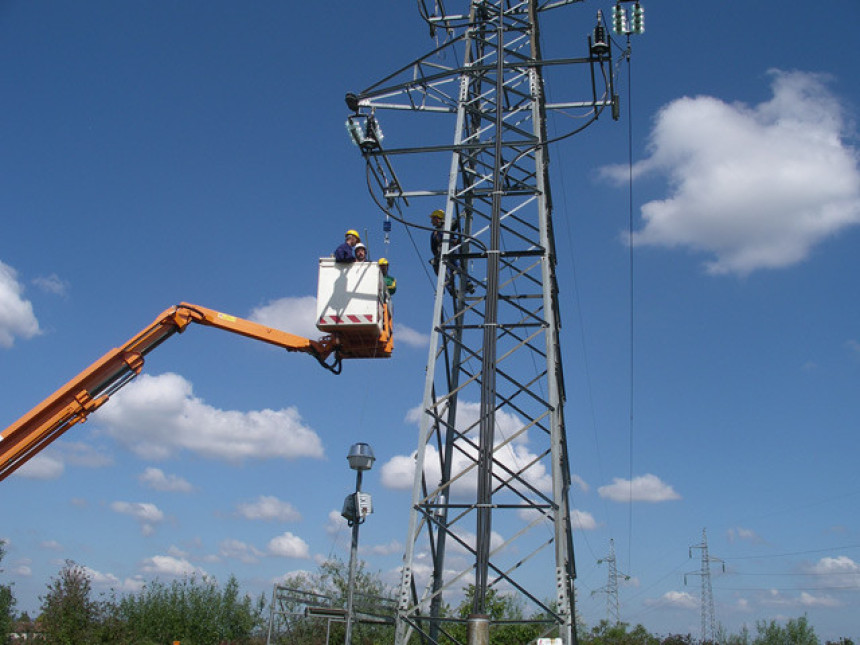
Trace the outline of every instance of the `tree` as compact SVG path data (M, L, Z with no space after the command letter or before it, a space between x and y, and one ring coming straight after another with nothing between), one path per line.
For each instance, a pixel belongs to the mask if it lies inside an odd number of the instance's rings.
M500 593L495 589L488 589L485 600L485 610L490 619L490 642L494 645L519 645L523 643L528 643L541 636L542 625L538 623L530 623L504 622L524 620L523 609L514 596L508 594ZM454 613L463 621L471 615L475 591L475 586L470 584L465 589L464 599L458 606ZM443 625L443 629L458 641L466 643L467 638L467 624L462 622Z
M16 604L16 600L12 592L11 585L0 585L0 639L5 642L12 630L14 622L14 609ZM6 555L5 541L0 540L0 564ZM0 568L0 572L4 571Z
M813 629L808 623L806 615L796 619L789 619L784 627L780 625L774 620L768 621L760 621L756 623L757 635L752 645L820 645L820 642Z
M696 642L690 634L680 635L682 634L670 634L661 641L659 645L694 645Z
M41 597L42 625L47 641L59 645L81 645L95 641L92 637L99 612L98 605L90 598L91 590L91 580L85 569L68 559L57 577L49 583L47 595Z
M128 595L113 603L110 622L124 628L112 630L115 635L119 630L134 636L134 642L168 642L179 641L188 645L228 642L247 642L263 625L263 600L255 604L249 595L241 595L236 577L231 575L222 590L214 579L192 577L167 583L153 581L136 594Z
M607 620L602 620L597 626L593 627L590 633L581 640L585 645L660 645L660 640L651 634L640 624L636 625L633 630L628 632L629 625L625 623L610 624Z

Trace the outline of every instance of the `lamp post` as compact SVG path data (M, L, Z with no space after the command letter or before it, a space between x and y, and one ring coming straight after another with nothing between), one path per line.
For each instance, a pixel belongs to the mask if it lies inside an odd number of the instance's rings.
M342 515L352 528L352 534L349 566L347 596L347 613L345 639L345 645L350 645L353 617L356 558L358 545L359 527L372 511L371 495L361 492L362 475L364 471L371 469L375 458L373 451L369 444L363 443L357 443L352 445L347 457L350 468L356 471L356 486L355 493L347 496L345 500Z

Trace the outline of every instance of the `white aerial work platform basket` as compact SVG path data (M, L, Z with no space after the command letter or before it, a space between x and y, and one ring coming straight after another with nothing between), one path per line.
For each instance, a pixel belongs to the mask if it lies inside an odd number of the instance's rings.
M384 323L384 305L387 292L380 268L376 262L337 263L334 259L329 257L319 259L319 274L317 300L317 327L320 331L345 333L351 336L370 336L377 338L382 334Z

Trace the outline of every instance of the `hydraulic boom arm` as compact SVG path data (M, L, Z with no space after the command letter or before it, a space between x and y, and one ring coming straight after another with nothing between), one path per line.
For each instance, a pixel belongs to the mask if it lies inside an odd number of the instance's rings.
M337 338L328 336L316 341L294 335L196 305L182 303L165 311L151 324L120 347L110 351L5 430L0 434L0 482L74 425L85 421L88 416L108 401L109 397L141 372L146 355L175 333L182 332L191 322L214 327L282 347L288 351L310 353L325 367L335 373L340 371L340 344ZM330 364L325 360L333 354L335 360Z

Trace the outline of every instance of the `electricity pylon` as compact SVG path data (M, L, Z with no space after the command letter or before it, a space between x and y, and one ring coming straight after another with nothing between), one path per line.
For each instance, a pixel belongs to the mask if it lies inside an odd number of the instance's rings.
M617 624L621 622L618 584L619 573L617 569L617 563L614 545L614 539L610 539L610 550L609 555L598 560L598 564L606 563L608 567L608 578L606 586L591 593L605 593L607 596L607 619L611 625ZM629 580L629 575L621 574L625 580Z
M691 572L685 575L685 585L686 583L686 575L696 575L701 576L701 643L716 643L717 634L715 610L711 581L711 572L710 563L716 562L721 564L724 573L726 564L720 559L709 555L706 532L703 527L702 536L702 543L689 547L689 555L692 559L692 549L701 549L701 566L699 572Z
M430 232L429 211L444 210L442 243L436 270L433 322L424 390L409 523L398 600L395 643L404 645L416 631L426 643L458 643L448 626L458 617L445 616L443 599L466 592L472 596L468 630L489 630L488 602L496 594L514 594L527 620L542 626L540 634L576 644L573 583L575 572L569 496L570 472L564 416L565 395L559 340L560 325L548 145L583 130L605 110L616 115L611 44L600 11L583 25L576 57L547 60L542 55L539 21L546 13L576 4L577 0L471 0L462 14L447 12L441 0L419 0L419 10L439 46L365 90L347 95L349 133L363 154L374 199L389 218ZM564 70L567 75L560 91L582 84L581 98L549 103L545 95L549 77ZM546 132L549 113L579 117L571 127L550 140ZM380 114L386 112L387 143L395 139L397 147L383 147ZM445 116L454 129L453 140L441 136ZM416 216L411 207L421 199L426 206ZM573 50L569 35L577 30L564 28L565 43ZM409 117L420 123L403 127Z

